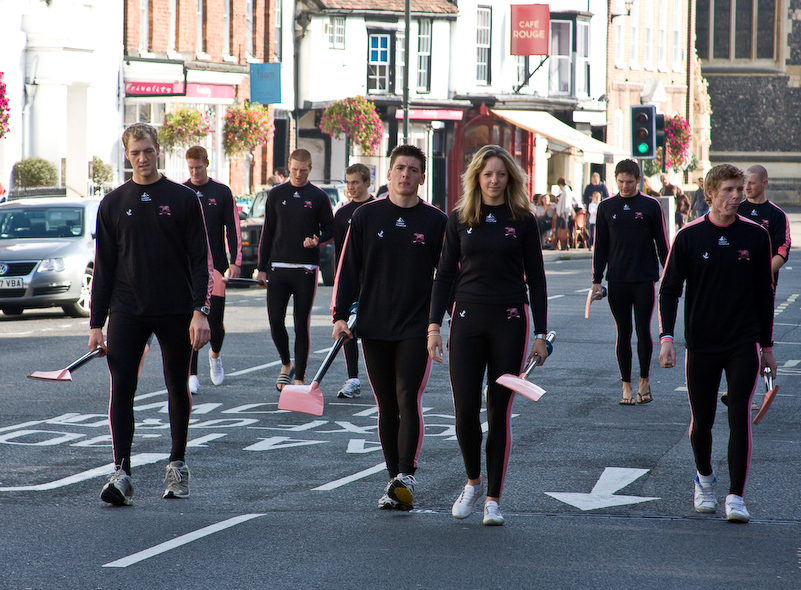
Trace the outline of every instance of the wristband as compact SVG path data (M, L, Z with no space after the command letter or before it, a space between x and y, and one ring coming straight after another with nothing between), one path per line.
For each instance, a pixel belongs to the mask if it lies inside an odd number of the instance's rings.
M668 342L672 343L674 340L673 336L669 335L665 335L660 338L660 344L664 344L664 343Z

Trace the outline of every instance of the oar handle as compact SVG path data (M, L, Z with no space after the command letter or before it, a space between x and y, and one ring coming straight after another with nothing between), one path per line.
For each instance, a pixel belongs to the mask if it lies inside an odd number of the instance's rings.
M537 366L537 360L539 359L539 355L535 355L527 364L524 369L523 373L523 377L527 379L529 377L535 366ZM553 349L553 343L555 339L556 335L554 331L550 331L547 335L545 339L546 346L549 357L552 353Z
M337 354L344 344L346 340L346 336L341 336L334 344L328 353L319 369L312 380L319 384L329 368ZM347 323L348 329L352 331L356 323L358 303L354 303L350 309L350 315Z
M69 371L73 371L81 367L94 358L102 351L98 348L94 350L89 352L69 365L65 370Z

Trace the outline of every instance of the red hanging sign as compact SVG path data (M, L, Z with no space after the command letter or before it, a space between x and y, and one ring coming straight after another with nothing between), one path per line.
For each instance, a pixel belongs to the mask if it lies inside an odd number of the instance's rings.
M549 5L534 4L536 5L511 5L511 55L527 56L532 55L549 55L549 36L550 10Z

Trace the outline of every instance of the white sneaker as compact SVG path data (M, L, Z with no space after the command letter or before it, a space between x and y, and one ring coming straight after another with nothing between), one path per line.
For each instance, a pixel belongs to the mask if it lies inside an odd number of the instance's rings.
M213 351L209 350L210 377L213 384L216 385L220 385L223 383L225 374L222 364L221 356L214 358L211 356Z
M483 495L484 490L483 481L477 485L467 483L452 507L452 515L458 519L463 519L468 517L474 511L477 500Z
M694 506L696 511L700 513L715 513L718 505L715 495L714 487L716 483L716 477L711 483L705 484L700 482L697 474L694 481L695 490L694 495Z
M355 398L360 397L360 380L357 378L351 378L346 381L340 389L337 395L340 398Z
M125 473L121 467L110 477L108 482L103 486L100 497L105 502L112 504L116 506L131 505L134 488L131 477Z
M191 394L197 394L199 386L199 380L197 375L190 375L188 382L188 389Z
M726 517L728 521L746 523L750 521L750 515L745 506L742 496L731 494L726 496L725 507Z
M484 513L483 524L490 526L500 526L504 524L505 520L500 511L498 503L491 500L486 502L484 508Z

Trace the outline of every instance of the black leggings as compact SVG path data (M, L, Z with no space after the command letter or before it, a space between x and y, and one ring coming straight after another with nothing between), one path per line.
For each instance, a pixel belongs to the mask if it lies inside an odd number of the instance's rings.
M487 495L493 497L501 496L509 459L512 440L510 419L514 395L512 391L495 383L495 379L505 373L517 374L521 372L526 349L529 320L526 306L522 303L516 306L463 303L456 302L452 316L448 345L450 377L456 418L456 431L468 478L477 479L481 477L481 458L482 430L480 414L482 402L482 386L486 369L488 383L487 408L488 435L486 446L487 474Z
M137 386L139 363L151 332L157 336L161 348L164 376L168 393L168 404L172 444L169 461L184 460L192 402L187 383L189 372L191 346L189 336L189 326L192 315L138 316L114 311L109 316L107 334L107 353L108 365L111 376L111 395L109 412L115 467L123 469L130 474L131 467L130 460L134 429L134 397Z
M378 409L378 424L379 436L390 478L396 477L400 473L411 474L415 473L424 434L424 426L421 406L422 396L430 375L431 361L427 353L425 337L395 341L362 339L362 346L368 377L375 396Z
M637 352L639 361L641 378L648 378L653 349L650 326L655 300L655 289L653 280L635 283L613 282L608 282L608 295L609 305L617 327L616 352L621 381L631 383L632 361L632 350L631 346L632 328L632 307L634 314L634 322L637 334Z
M210 312L208 318L211 331L210 345L212 352L220 353L225 335L224 323L225 297L211 295ZM193 350L191 360L190 375L198 375L198 352Z
M295 336L295 379L304 381L308 361L310 342L309 322L317 286L317 270L310 270L303 268L275 268L269 273L266 300L271 334L282 363L287 366L291 361L288 333L285 322L289 298L293 295L293 313Z
M723 353L702 353L686 351L686 375L692 418L690 429L690 439L698 472L702 475L710 475L713 471L711 462L712 444L712 429L715 419L721 375L725 370L728 387L728 417L730 432L728 448L728 461L730 476L730 494L743 495L751 454L751 414L750 409L759 374L760 359L756 344L747 344Z

